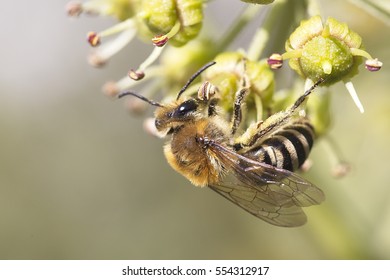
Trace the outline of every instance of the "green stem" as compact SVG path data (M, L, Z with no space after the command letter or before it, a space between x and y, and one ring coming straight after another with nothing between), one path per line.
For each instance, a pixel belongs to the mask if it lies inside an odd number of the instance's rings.
M282 9L286 2L284 1L279 1L274 3L271 10L267 16L263 24L259 27L254 36L250 44L247 52L249 59L254 61L259 60L265 48L267 43L271 37L270 36L271 33L280 16Z
M224 50L229 46L234 39L238 36L240 32L255 16L258 12L263 6L259 5L248 5L247 7L239 17L234 23L228 30L228 32L223 36L221 40L220 39L217 46L215 49L216 53L222 52Z
M318 1L319 0L307 0L307 12L309 17L312 17L317 15L321 15L321 12L320 7Z

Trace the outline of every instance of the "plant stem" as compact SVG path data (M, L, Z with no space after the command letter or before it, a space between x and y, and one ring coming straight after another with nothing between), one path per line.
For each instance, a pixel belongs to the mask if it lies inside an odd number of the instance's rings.
M217 53L221 52L227 48L237 36L240 32L254 17L263 6L259 5L248 5L246 9L243 11L239 17L234 23L228 30L228 31L217 44L218 44L216 48L215 47L215 52Z

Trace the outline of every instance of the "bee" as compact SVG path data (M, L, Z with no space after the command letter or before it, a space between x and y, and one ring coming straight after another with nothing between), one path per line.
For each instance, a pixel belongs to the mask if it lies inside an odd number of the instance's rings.
M303 225L307 219L302 207L320 204L324 199L324 193L317 187L292 171L298 169L308 157L315 135L314 130L309 121L299 114L301 106L320 81L315 84L294 102L292 106L285 110L272 115L263 122L254 123L241 135L236 135L242 120L242 107L248 88L244 86L236 93L231 120L226 119L219 108L216 88L208 82L204 82L200 88L196 97L183 97L182 94L195 78L215 62L212 62L201 68L187 83L178 94L176 100L167 104L162 104L148 99L131 91L122 92L119 97L131 95L141 99L156 107L155 114L155 126L159 132L166 136L170 136L170 140L164 145L164 154L171 167L190 181L196 186L209 188L218 193L243 209L257 217L273 225L287 227L291 227Z

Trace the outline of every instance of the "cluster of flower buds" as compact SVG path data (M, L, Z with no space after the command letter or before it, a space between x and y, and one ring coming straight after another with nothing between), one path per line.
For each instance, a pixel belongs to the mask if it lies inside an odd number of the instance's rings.
M154 45L152 53L135 69L131 69L127 76L116 82L108 82L103 89L109 96L115 96L120 92L138 83L157 78L147 91L151 95L159 89L163 87L174 93L200 66L209 61L214 60L218 63L204 73L203 78L218 86L222 108L231 113L235 93L242 87L250 88L246 101L250 120L258 120L275 111L281 110L296 97L290 89L274 95L274 76L270 69L279 69L288 58L290 67L306 80L306 89L319 80L325 80L320 86L328 86L340 81L344 83L360 111L364 110L350 79L358 73L358 67L362 62L362 57L366 58L365 68L370 71L378 71L383 64L364 50L361 37L344 24L330 17L324 22L320 16L314 16L301 22L285 43L286 52L282 54L273 53L267 60L251 60L242 52L220 52L211 39L196 38L202 26L204 1L200 0L90 0L82 3L76 2L68 2L67 9L69 16L78 16L82 13L115 17L119 23L101 32L88 32L87 40L96 50L88 59L93 66L103 66L109 58L126 46L136 36ZM307 106L317 130L320 134L325 132L330 121L329 106L329 95L314 95ZM274 0L241 0L253 4L270 4ZM113 40L102 43L103 38L117 34ZM164 47L169 40L171 46L161 55ZM159 66L150 66L160 57L161 58ZM141 106L131 105L132 110L137 111Z
M118 81L106 83L103 90L109 96L114 97L136 85L149 82L142 90L142 95L151 99L159 90L164 92L163 102L175 96L191 75L207 62L215 61L216 65L203 72L198 83L194 82L184 94L196 94L201 84L211 86L203 91L208 94L218 94L222 110L228 115L232 114L235 99L240 90L245 89L245 118L244 129L260 123L272 114L285 110L302 94L302 82L297 80L291 88L275 91L275 79L273 70L281 68L285 60L289 59L289 66L305 80L304 91L320 80L324 81L319 86L327 87L339 81L343 82L360 111L364 111L350 78L358 74L358 68L365 58L365 69L373 72L381 69L382 63L364 50L361 37L345 24L330 17L325 21L318 15L302 21L285 42L285 54L274 53L267 59L260 59L271 35L270 31L273 23L272 17L263 23L246 52L242 50L227 52L226 49L234 36L238 35L242 27L251 20L262 6L258 5L250 5L242 14L236 25L232 27L223 40L219 42L214 38L206 38L199 35L203 22L204 0L89 0L85 2L69 2L66 8L69 16L75 17L84 14L114 17L119 23L103 31L87 33L87 41L95 49L88 59L91 65L98 67L104 65L111 57L127 46L136 37L154 46L150 55L137 67L130 70L127 75ZM306 105L306 114L315 128L317 136L326 134L331 120L329 91L323 90L312 94ZM271 4L271 14L280 10L281 6L289 7L288 1L260 0L240 0L252 4ZM131 98L126 100L130 112L138 113L143 112L148 105L140 99ZM144 125L150 133L155 134L153 120L147 119ZM305 7L298 0L296 6ZM106 37L115 37L107 42ZM160 57L160 64L154 63Z
M152 43L155 47L152 52L138 68L129 72L130 79L138 80L142 79L145 75L144 71L158 58L162 51L162 47L169 41L172 46L180 47L184 45L196 37L201 29L203 18L203 0L168 0L164 1L154 0L91 0L83 3L77 2L70 2L66 7L69 16L78 16L82 13L104 16L110 16L117 19L119 23L107 29L100 32L89 32L87 35L87 40L92 47L97 47L95 51L90 55L89 60L90 64L96 67L102 66L114 55L130 43L133 38L137 36L143 40ZM102 39L114 35L118 35L113 40L102 43Z

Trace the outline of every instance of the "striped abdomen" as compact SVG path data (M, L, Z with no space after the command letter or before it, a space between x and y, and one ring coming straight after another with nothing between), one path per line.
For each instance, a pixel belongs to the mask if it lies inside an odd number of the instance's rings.
M271 165L280 168L293 171L299 168L308 157L314 140L314 129L310 123L305 119L300 119L282 128L261 143L260 145L245 152L245 156Z

